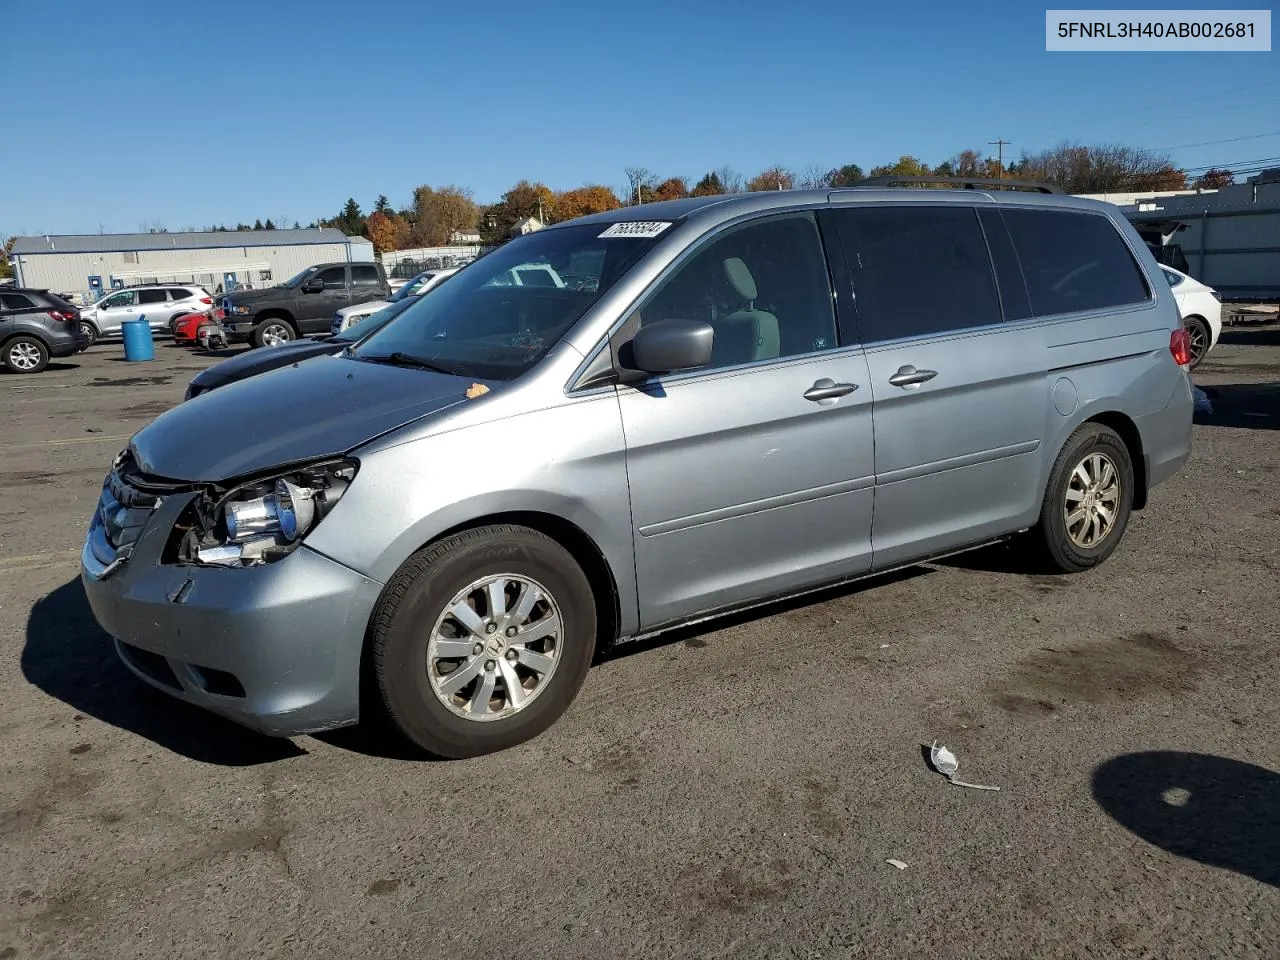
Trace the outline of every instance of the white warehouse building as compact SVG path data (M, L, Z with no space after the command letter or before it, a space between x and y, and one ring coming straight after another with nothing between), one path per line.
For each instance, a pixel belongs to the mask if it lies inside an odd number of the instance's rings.
M77 295L91 301L114 288L153 282L191 283L204 286L212 293L243 286L264 287L283 282L313 264L338 261L373 262L374 246L364 237L349 237L335 227L289 230L35 236L16 238L9 256L18 285Z

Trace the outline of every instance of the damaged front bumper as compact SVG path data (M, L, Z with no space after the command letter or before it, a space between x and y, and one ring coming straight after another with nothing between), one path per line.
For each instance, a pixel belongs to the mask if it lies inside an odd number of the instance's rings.
M134 490L114 472L106 484L82 551L82 582L96 620L116 641L117 654L134 674L158 689L268 735L287 736L344 726L358 722L361 654L366 627L383 585L303 546L278 561L254 567L227 568L175 563L166 555L166 546L179 516L196 492L185 491L156 496Z

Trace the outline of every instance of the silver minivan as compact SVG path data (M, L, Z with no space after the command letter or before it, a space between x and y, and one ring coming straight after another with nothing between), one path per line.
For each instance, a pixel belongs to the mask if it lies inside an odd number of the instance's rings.
M435 755L464 758L533 738L568 708L601 646L1021 534L1059 572L1088 570L1116 549L1131 513L1189 457L1192 413L1188 344L1171 291L1143 242L1114 206L1045 192L866 188L707 197L644 205L578 219L510 240L357 345L199 395L140 430L111 466L82 554L83 583L95 615L130 669L149 684L270 735L299 735L385 715L415 745ZM508 271L531 262L590 283L512 286Z

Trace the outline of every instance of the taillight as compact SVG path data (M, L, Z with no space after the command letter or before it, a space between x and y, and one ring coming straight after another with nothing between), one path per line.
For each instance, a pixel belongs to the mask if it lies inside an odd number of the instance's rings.
M209 297L200 297L200 302L204 304L211 305L214 301Z
M76 315L55 310L51 310L46 312L52 319L59 322L72 323L78 322L78 318Z
M1169 349L1176 363L1181 366L1188 366L1191 362L1191 352L1190 337L1185 328L1180 328L1171 332Z

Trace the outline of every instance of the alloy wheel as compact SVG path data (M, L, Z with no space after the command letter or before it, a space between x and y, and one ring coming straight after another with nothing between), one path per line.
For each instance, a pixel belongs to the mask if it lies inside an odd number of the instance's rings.
M41 359L39 348L32 344L21 341L10 348L10 360L13 366L24 371L32 371L39 367Z
M560 608L547 588L530 578L513 574L500 574L475 581L458 592L437 619L427 645L427 675L434 693L443 705L460 718L482 722L505 719L525 709L547 687L559 663L562 646L563 626Z
M1113 461L1106 454L1094 451L1084 457L1071 473L1064 501L1065 526L1069 537L1076 547L1088 549L1096 547L1112 533L1118 513L1121 495L1120 475Z

